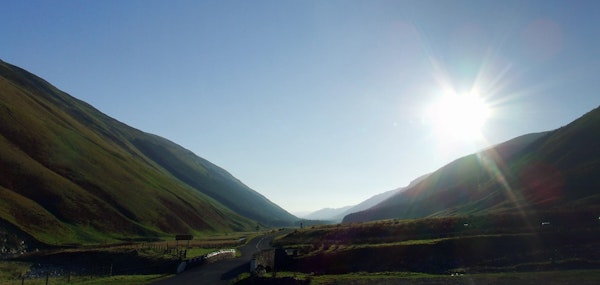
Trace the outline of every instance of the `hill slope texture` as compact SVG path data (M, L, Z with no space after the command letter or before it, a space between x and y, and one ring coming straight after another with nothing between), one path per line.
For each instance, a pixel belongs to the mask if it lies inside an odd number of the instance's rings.
M425 217L498 213L545 213L563 211L583 211L594 212L599 209L600 191L600 108L596 108L568 125L551 132L525 135L501 144L484 151L461 158L439 169L417 185L393 196L370 209L348 215L344 218L344 222L356 222L395 218L408 219Z
M224 170L166 139L137 130L105 115L88 104L72 97L25 70L0 61L0 222L11 225L33 238L44 243L91 242L100 240L202 232L248 230L260 223L264 225L291 224L296 218L235 178Z

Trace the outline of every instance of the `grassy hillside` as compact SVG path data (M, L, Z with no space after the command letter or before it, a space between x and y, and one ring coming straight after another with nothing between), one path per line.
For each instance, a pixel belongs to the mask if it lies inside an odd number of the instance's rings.
M242 216L250 218L265 224L279 226L288 225L297 219L279 207L257 192L248 187L229 173L204 159L198 157L191 152L161 137L150 135L137 135L131 141L143 154L159 164L171 174L180 180L218 201Z
M439 169L417 185L367 210L351 214L345 217L344 222L368 221L392 218L418 218L434 216L447 216L519 211L523 213L552 210L560 211L573 207L597 209L600 196L600 144L600 107L566 126L551 132L522 136L484 151L461 158Z
M529 271L535 275L538 271L584 269L599 269L598 254L600 233L597 219L580 219L596 212L574 211L551 217L552 213L541 213L525 217L517 213L494 214L408 220L385 220L373 222L331 225L301 229L277 238L273 244L288 249L296 249L294 256L281 260L278 270L309 273L320 275L363 273L415 272L447 275L454 273L469 274L487 272L510 272ZM542 226L543 217L553 220L552 225Z
M89 105L62 92L43 80L19 68L0 61L0 206L0 218L38 240L48 243L86 242L181 233L245 230L253 228L257 222L268 224L277 219L290 223L295 218L237 180L220 168L165 139L136 130L103 114ZM223 197L249 198L245 200L222 199Z

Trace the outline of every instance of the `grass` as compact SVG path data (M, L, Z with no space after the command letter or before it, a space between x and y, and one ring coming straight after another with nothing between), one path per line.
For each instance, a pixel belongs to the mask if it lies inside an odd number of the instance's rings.
M207 254L215 251L217 249L215 248L191 248L187 250L187 258L192 258L206 255Z
M29 270L30 264L25 262L18 262L0 261L0 281L5 280L12 280L17 279L24 274Z
M459 285L467 284L490 285L503 285L507 284L516 285L528 285L535 284L556 285L579 284L585 285L600 284L600 270L569 270L565 271L527 272L514 273L516 272L502 273L470 274L456 275L438 275L408 272L389 272L369 273L363 272L357 273L330 275L321 275L307 274L292 272L277 272L276 278L282 279L289 278L306 281L309 285L325 285L342 284L355 285L390 284L434 285L438 284ZM251 276L247 274L238 279L236 284L254 284L250 282L242 283L246 280L250 280ZM264 278L264 281L273 277L270 276Z
M300 229L275 239L275 244L280 247L297 249L298 255L286 261L278 267L281 271L291 271L303 274L315 273L315 276L326 276L372 272L364 275L370 276L387 272L401 271L427 273L443 276L452 272L465 272L471 275L475 273L565 271L577 269L600 269L597 252L600 252L600 230L598 223L579 223L570 224L557 222L564 220L573 220L573 213L565 213L565 216L555 215L550 218L555 223L550 227L524 227L522 223L512 222L522 217L510 215L472 216L413 220L389 220L365 223L319 226L304 229ZM588 217L590 213L585 212L583 217Z
M132 285L149 284L170 277L170 275L161 275L155 274L153 275L124 275L100 277L78 276L71 276L70 278L66 276L54 277L48 277L48 284L52 285L57 284L70 284L93 285ZM20 280L20 279L5 281L0 282L1 285L19 285L23 284L28 285L46 285L46 280L45 276L40 278Z
M70 284L146 284L169 275L173 271L179 259L176 248L177 242L173 240L155 242L143 242L124 244L89 246L46 250L19 256L17 261L0 261L0 285L22 284L21 276L37 274L38 278L33 279L29 278L25 279L25 284L45 284L44 270L50 270L56 274L49 276L49 284L67 284L68 268L77 268L71 272ZM187 259L201 256L225 248L235 248L251 238L258 233L252 232L241 232L239 233L205 234L189 242L189 248L187 241L179 241L179 250L187 250ZM36 265L42 263L42 268ZM63 276L53 276L59 273Z
M532 214L524 218L521 214L494 214L428 218L409 220L384 220L372 222L315 226L310 228L298 229L284 236L278 237L274 240L274 245L286 247L300 245L310 245L317 246L321 244L354 245L364 244L369 245L404 242L408 244L413 243L425 243L434 242L447 238L457 238L469 236L518 235L522 234L541 233L548 231L565 232L581 229L594 228L598 226L597 209L585 209L579 210L556 212L543 212ZM544 218L553 222L552 226L547 228L540 227L540 221Z
M385 243L369 244L362 244L347 246L338 248L353 248L351 249L360 248L383 247L396 246L424 245L434 245L444 241L457 240L463 239L467 237L472 238L487 238L500 237L529 236L533 235L530 233L525 233L521 234L492 234L480 235L460 236L448 237L428 239L414 239L402 241Z

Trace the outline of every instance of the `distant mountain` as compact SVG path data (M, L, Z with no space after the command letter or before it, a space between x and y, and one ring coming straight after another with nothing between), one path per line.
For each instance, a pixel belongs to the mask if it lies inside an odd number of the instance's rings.
M199 233L221 231L240 231L254 229L256 225L275 226L291 224L298 219L241 182L223 169L168 140L130 127L102 113L88 104L72 97L40 78L20 68L0 61L0 225L16 230L32 239L51 244L91 242L169 235L180 233Z
M327 208L319 210L303 216L302 217L306 219L313 220L321 220L335 222L340 222L347 215L356 212L362 211L367 209L387 199L395 194L411 187L415 185L427 177L430 174L426 174L419 177L411 182L408 186L399 188L375 195L357 205L352 206L348 206L340 208Z
M406 219L423 217L480 214L518 211L523 213L561 211L591 209L600 209L600 142L600 108L596 108L568 125L551 132L525 135L495 146L487 150L458 159L438 170L416 185L397 194L369 209L348 215L342 220L346 222L355 222L394 218Z
M385 192L374 196L347 210L342 216L338 217L340 221L347 215L355 212L359 212L370 208L380 203L401 192L414 186L422 181L430 175L426 174L415 179L409 183L409 185Z
M349 209L353 207L351 206L345 206L347 207L337 208L327 208L321 209L303 216L302 217L302 218L310 220L320 220L336 222L337 221L341 221L341 217L339 220L338 216L342 215Z

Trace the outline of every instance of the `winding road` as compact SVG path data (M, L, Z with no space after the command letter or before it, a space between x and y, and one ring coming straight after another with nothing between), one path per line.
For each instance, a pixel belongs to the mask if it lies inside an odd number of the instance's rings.
M250 266L249 264L253 254L262 250L271 248L270 244L275 234L270 234L257 237L251 240L245 245L237 249L241 253L241 257L219 261L202 265L185 271L171 278L165 279L151 284L154 285L161 285L212 284L230 284L231 281L240 274L245 272L249 272Z

